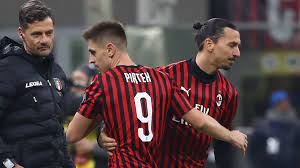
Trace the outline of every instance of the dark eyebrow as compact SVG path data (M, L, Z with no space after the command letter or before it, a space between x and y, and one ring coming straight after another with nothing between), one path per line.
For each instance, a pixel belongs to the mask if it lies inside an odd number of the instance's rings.
M41 35L42 33L43 32L36 31L34 32L32 32L31 35Z
M88 50L91 54L95 54L96 51L92 49L88 49Z
M242 45L236 42L230 42L227 44L237 46L241 47L240 46Z
M50 30L45 33L53 33L55 31L52 30Z

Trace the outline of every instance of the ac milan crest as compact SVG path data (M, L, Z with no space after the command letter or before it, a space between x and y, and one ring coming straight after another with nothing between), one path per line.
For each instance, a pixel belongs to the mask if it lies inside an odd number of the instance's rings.
M218 107L220 107L222 103L222 96L219 92L216 98L216 103Z

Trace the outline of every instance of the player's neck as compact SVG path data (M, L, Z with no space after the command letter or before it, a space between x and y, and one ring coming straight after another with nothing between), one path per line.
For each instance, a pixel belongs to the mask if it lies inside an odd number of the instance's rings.
M132 65L136 65L132 60L128 54L129 53L124 53L126 52L122 53L121 53L119 58L115 65L115 66L122 65L130 66Z
M196 63L201 70L208 74L214 74L216 73L218 69L217 68L212 61L211 59L210 61L208 54L207 56L205 52L198 52L196 58Z

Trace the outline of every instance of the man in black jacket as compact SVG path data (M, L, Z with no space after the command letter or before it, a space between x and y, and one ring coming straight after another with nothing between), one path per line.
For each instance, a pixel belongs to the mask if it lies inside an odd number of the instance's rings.
M0 41L0 137L0 168L47 168L65 168L74 167L67 153L66 143L62 120L63 115L62 106L62 99L65 89L65 82L66 78L64 73L60 66L54 62L54 58L51 52L53 48L54 30L54 21L50 9L45 6L42 2L35 0L30 0L21 7L19 14L19 20L20 26L18 30L19 35L23 42L22 45L6 37Z
M300 147L299 143L300 137L300 127L299 120L293 107L290 100L287 92L283 90L278 90L273 92L270 98L270 108L268 109L264 118L257 121L254 126L254 130L250 138L249 152L248 155L253 167L258 168L271 168L294 167L299 167L300 163L299 159L300 157Z

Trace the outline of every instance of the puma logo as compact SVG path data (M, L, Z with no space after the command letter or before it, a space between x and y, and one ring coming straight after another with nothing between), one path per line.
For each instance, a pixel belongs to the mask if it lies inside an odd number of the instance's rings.
M190 87L187 91L182 85L180 89L186 93L187 95L188 97L189 95L189 91L190 93L191 89Z

